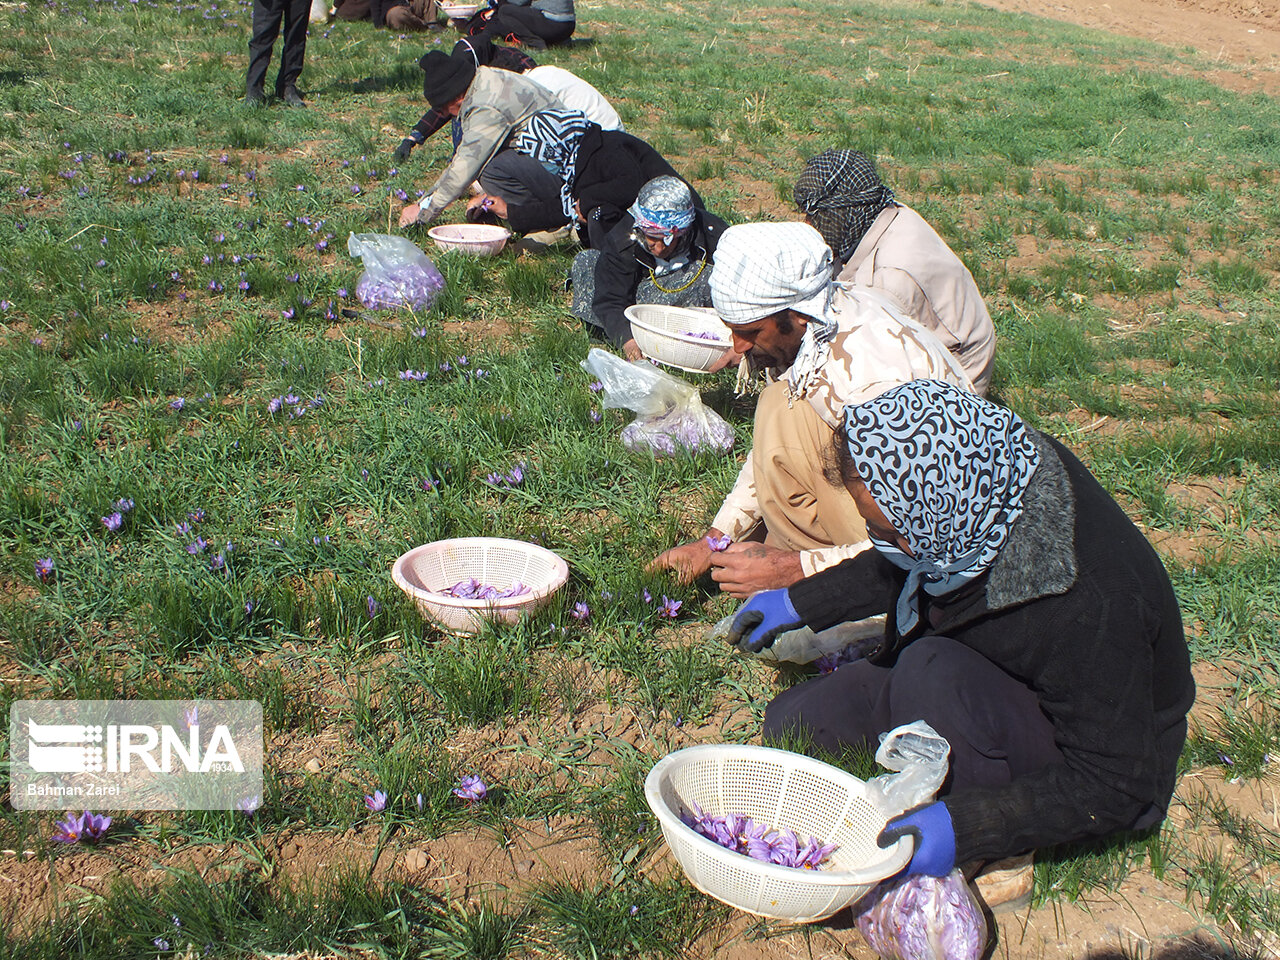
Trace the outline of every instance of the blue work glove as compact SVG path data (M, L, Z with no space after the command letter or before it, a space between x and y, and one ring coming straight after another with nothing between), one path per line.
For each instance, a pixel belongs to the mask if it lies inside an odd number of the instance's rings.
M882 848L886 848L905 835L914 837L915 845L911 860L903 871L904 875L923 874L935 877L946 877L955 868L956 844L951 814L943 801L937 801L919 805L890 820L878 836L877 843Z
M803 621L790 601L787 588L757 592L746 602L734 618L727 637L729 643L748 653L754 654L772 645L780 634L803 626Z

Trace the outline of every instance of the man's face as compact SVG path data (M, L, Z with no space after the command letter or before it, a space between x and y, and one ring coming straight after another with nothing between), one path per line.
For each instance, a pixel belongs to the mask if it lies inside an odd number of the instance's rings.
M730 326L735 351L740 354L748 354L758 367L787 368L793 363L798 352L807 322L805 315L789 310L784 310L750 323Z

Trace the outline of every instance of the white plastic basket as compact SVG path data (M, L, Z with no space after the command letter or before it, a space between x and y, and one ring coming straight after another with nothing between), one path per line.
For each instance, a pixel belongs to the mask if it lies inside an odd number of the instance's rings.
M689 372L704 373L733 346L729 327L711 310L652 304L635 304L624 311L638 345L646 357ZM714 333L718 339L714 340L691 336L690 333Z
M415 548L400 556L393 565L391 575L398 587L415 599L422 614L445 630L456 635L472 635L480 632L487 620L511 623L545 605L568 579L568 565L557 554L538 545L502 538L474 537L435 541ZM467 599L439 593L469 578L504 590L517 581L529 588L530 593L496 600Z
M875 842L886 821L867 800L865 782L830 765L805 756L778 749L747 745L718 744L697 746L673 752L653 767L645 781L645 798L660 823L666 841L692 884L703 892L741 910L758 915L795 922L819 921L854 903L881 880L900 871L910 859L914 844L906 837L884 850ZM720 816L730 813L744 815L772 828L794 830L803 843L812 837L836 847L822 870L804 870L761 862L725 848L694 831L681 820L681 811L692 813L695 802L705 814Z
M455 250L481 257L493 256L500 252L505 246L511 234L506 228L497 225L487 224L458 223L438 225L429 229L428 234L442 251Z
M480 5L476 3L439 3L439 9L447 18L455 20L470 19L478 10Z

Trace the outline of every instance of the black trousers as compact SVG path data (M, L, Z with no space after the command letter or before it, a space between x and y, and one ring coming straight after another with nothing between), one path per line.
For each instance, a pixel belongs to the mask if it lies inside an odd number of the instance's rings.
M561 180L534 158L511 149L499 151L484 167L478 179L485 192L502 198L510 208L518 207L545 212L537 224L524 223L528 230L553 230L563 226L568 220L563 214L560 196ZM521 222L529 220L526 215Z
M875 751L880 733L916 720L925 720L951 743L951 772L939 794L975 787L1000 786L1064 760L1054 741L1052 725L1041 709L1036 693L972 649L947 637L921 637L903 649L893 667L876 666L864 660L844 665L832 673L811 679L781 693L767 706L762 733L766 742L793 728L808 736L818 745L836 753L844 746L863 746Z
M532 7L501 4L477 35L495 40L511 36L523 45L536 49L551 45L562 43L570 38L575 28L575 21L553 21Z
M279 96L287 88L295 85L303 66L310 8L310 0L254 0L246 88L251 91L262 89L271 59L273 45L283 26L283 46L279 70L276 80L276 91Z

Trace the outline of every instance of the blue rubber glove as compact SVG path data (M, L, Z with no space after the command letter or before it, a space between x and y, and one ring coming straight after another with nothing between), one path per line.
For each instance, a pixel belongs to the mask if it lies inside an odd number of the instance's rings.
M803 626L803 621L790 601L787 589L783 588L758 592L747 601L735 616L727 638L729 643L748 653L754 654L767 647L771 646L780 634Z
M881 848L887 847L905 835L914 837L915 845L911 860L903 871L904 875L923 874L935 877L946 877L955 868L956 844L951 815L944 802L938 801L917 806L890 820L876 839Z

